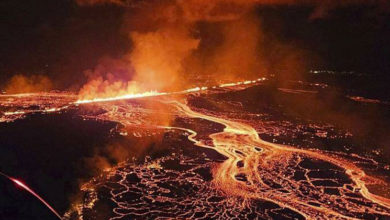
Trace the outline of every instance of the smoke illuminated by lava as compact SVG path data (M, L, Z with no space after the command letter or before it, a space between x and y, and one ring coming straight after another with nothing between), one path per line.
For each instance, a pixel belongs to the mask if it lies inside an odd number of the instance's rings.
M79 93L81 99L93 99L97 97L109 97L148 92L153 90L162 91L178 91L195 85L194 81L197 77L209 75L209 80L213 83L227 82L240 79L253 78L264 69L260 58L257 54L260 34L257 18L252 15L251 4L233 1L225 2L187 1L163 1L159 2L146 2L124 16L123 28L127 32L133 47L124 55L111 64L103 62L94 69L85 72L90 79L82 88ZM215 24L221 26L221 32L209 33L220 37L220 41L214 49L208 50L202 43L206 40L202 38L202 22ZM108 66L119 64L123 67L121 72ZM102 1L95 2L91 1L85 2L80 1L80 3L102 3Z

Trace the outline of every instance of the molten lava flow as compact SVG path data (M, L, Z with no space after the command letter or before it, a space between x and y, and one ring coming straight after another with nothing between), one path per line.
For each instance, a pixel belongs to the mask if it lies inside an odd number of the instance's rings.
M131 164L106 171L115 178L109 180L107 184L98 184L90 183L91 187L86 187L91 193L82 209L94 210L94 204L101 198L93 187L105 186L109 191L109 200L117 205L113 211L116 219L132 216L144 217L153 212L155 218L161 211L161 204L173 204L171 209L163 209L169 217L178 213L184 218L192 218L192 207L198 207L203 214L208 212L226 219L232 214L237 217L249 210L257 216L271 218L271 212L283 215L287 212L294 216L311 219L318 218L336 218L340 219L390 217L390 199L369 193L368 185L384 185L381 180L367 175L363 169L357 166L353 158L349 159L341 154L315 150L308 150L266 142L261 139L254 127L262 121L236 120L222 112L195 108L179 100L188 94L227 92L238 89L244 89L265 79L222 84L213 86L201 86L175 92L151 92L109 97L99 97L77 100L68 96L61 101L51 96L30 95L6 98L1 104L8 111L3 114L5 122L30 112L54 112L68 107L73 108L91 103L94 107L105 110L98 114L83 113L82 117L120 122L125 128L123 134L128 134L126 128L133 126L137 129L134 135L138 137L142 129L163 128L170 132L185 133L184 137L201 147L215 150L227 159L220 163L210 160L198 161L194 164L194 159L183 156L171 155L167 160L178 159L189 166L190 172L167 170L162 166L154 163L144 167ZM216 127L204 133L200 124L176 124L171 127L150 116L155 114L168 115L184 121L201 121L210 127ZM183 202L181 197L187 193L174 193L183 191L179 186L170 191L163 187L173 187L177 183L203 190L201 195L193 194ZM164 99L153 99L148 102L156 102L167 108L143 105L143 102L117 101L146 97L160 97L164 95ZM212 168L212 182L206 181L194 172L200 167L204 169ZM258 201L267 201L271 206L271 211L254 209ZM10 179L25 189L35 196L34 192L17 179ZM218 203L223 207L223 213L208 209ZM38 101L39 109L27 108ZM135 200L130 196L135 194L143 199ZM142 183L138 186L134 183L136 179ZM128 176L133 176L135 180L128 181ZM244 118L247 112L240 112ZM158 179L155 175L156 171L160 175Z
M369 176L360 168L351 161L339 155L317 150L306 150L293 147L275 144L261 140L256 130L247 123L235 121L217 112L211 113L201 109L192 110L189 106L178 101L177 97L169 95L194 93L204 91L210 92L220 89L229 91L236 88L243 88L247 85L257 83L263 79L224 84L208 87L197 87L177 92L167 93L158 93L148 96L136 95L134 98L164 95L169 96L165 99L164 103L177 109L177 112L168 112L164 114L173 114L180 118L197 119L224 126L224 130L207 134L211 141L207 140L196 131L185 126L159 126L157 127L183 131L188 134L187 138L198 146L215 150L227 158L223 163L214 165L212 185L202 188L208 199L221 195L212 190L222 191L229 199L229 204L226 208L252 209L250 204L254 201L268 201L282 209L289 210L299 216L307 218L338 218L345 219L359 217L365 218L364 213L373 216L390 216L390 200L386 198L370 193L366 185L383 184L381 180ZM92 117L119 122L125 126L134 125L134 120L130 118L136 116L135 120L141 120L136 124L147 126L148 122L140 119L139 115L149 112L149 110L134 106L129 102L112 102L108 103L96 103L108 112L98 116ZM119 218L125 218L129 215L138 213L131 202L124 200L122 196L130 192L134 186L130 186L126 179L129 174L121 169L111 169L112 176L119 175L121 188L112 187L111 192L112 200L118 205L113 211ZM183 205L174 197L170 198L155 196L152 200L163 203L168 201L173 204ZM132 172L141 172L137 177L150 176L142 173L148 171L149 167L144 168L131 168ZM101 102L132 98L133 97L115 97L107 99L100 99ZM204 198L197 201L195 205L206 203L200 206L207 210L208 205ZM199 184L205 184L200 179L187 181L199 188ZM150 179L143 180L154 186L158 180ZM186 210L179 210L173 209L172 213L183 212L188 214ZM230 202L235 198L241 198L243 202ZM100 102L96 101L77 101L81 103ZM322 172L331 177L317 176ZM142 206L159 208L147 203ZM88 203L89 210L93 208L93 204ZM165 177L161 177L158 181L163 181ZM162 188L162 194L166 196L165 192ZM329 170L322 171L321 167ZM98 197L94 193L93 198ZM96 202L96 198L90 201ZM271 217L265 213L265 217Z
M221 132L209 135L213 142L213 146L209 146L195 139L196 131L190 131L191 135L188 138L199 146L203 147L212 148L228 158L214 170L214 177L213 182L217 188L229 195L250 199L260 199L272 202L282 207L287 207L307 218L326 218L331 216L335 218L351 218L344 212L338 210L344 206L348 207L348 213L367 212L374 214L390 216L390 200L370 193L366 186L370 184L382 184L382 181L366 175L364 171L349 161L320 151L310 151L266 142L260 139L255 129L246 124L208 115L193 111L186 105L179 102L173 102L181 113L191 118L199 118L224 125L225 129ZM349 196L331 196L317 190L322 189L307 178L309 187L295 180L288 175L283 173L304 159L309 159L319 161L325 161L338 167L345 172L353 182L352 188L363 197L360 201L378 204L370 208L349 201ZM282 186L283 194L271 186L277 184ZM300 188L306 188L302 193Z
M8 175L1 173L0 174L2 175L13 182L27 191L42 202L46 207L50 209L50 211L56 215L59 219L63 219L62 218L54 208L49 204L40 196L29 187L25 184L19 180L8 176Z

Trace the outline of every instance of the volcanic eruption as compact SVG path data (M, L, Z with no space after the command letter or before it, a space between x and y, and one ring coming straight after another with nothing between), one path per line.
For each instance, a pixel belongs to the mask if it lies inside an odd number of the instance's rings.
M328 24L333 11L364 10L360 7L369 7L377 15L379 6L386 7L386 2L353 0L340 3L334 1L246 0L150 0L144 1L122 0L76 0L71 7L83 16L71 19L72 29L78 19L85 19L87 25L95 24L94 20L88 20L84 12L120 11L118 32L124 43L116 55L102 55L78 76L79 81L64 89L52 90L62 84L40 72L36 74L14 74L4 85L0 99L0 143L4 144L0 175L4 177L4 201L11 200L0 207L0 216L7 218L112 219L390 219L390 206L388 144L389 101L381 88L365 87L371 79L368 74L355 71L313 70L313 66L335 66L337 62L321 53L332 49L319 46L318 51L310 48L316 44L309 41L313 30L322 31ZM309 34L295 26L283 30L290 21L279 18L280 11L287 12L286 16L304 23L310 29ZM16 190L14 186L19 186L39 200L37 204ZM26 180L27 184L4 173ZM49 31L43 26L44 33L50 37ZM288 38L295 33L299 38ZM380 12L387 18L387 12Z

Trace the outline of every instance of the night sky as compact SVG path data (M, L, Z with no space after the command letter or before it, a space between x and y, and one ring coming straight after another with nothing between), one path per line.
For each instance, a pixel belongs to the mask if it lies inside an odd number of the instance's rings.
M16 73L27 75L36 74L44 74L55 80L57 88L68 88L76 83L82 84L84 79L83 71L94 67L102 57L119 57L131 48L127 33L123 31L123 16L128 9L113 5L104 5L81 7L71 0L2 0L0 4L1 21L0 26L0 79L2 83ZM390 69L390 14L384 9L372 6L352 6L332 9L323 16L313 19L311 16L315 8L307 6L280 6L258 6L256 10L261 20L266 37L270 39L275 38L283 42L308 51L316 57L314 61L309 60L306 69L323 69L355 71L382 76L387 76ZM271 46L263 53L270 53L274 52Z

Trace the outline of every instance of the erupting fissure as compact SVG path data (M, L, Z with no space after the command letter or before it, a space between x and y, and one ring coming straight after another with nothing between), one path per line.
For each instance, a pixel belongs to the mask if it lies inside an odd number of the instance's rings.
M122 100L139 98L152 97L167 95L172 95L185 94L195 92L204 91L209 89L209 87L208 87L203 86L201 87L197 87L184 90L175 92L164 92L152 91L141 93L132 93L123 95L108 97L98 97L91 99L80 99L73 103L77 104L83 104L99 102L105 102ZM266 78L262 77L264 78L259 78L255 80L250 80L231 83L219 84L221 85L210 87L214 89L219 88L232 87L242 85L248 85L257 83L266 80Z

